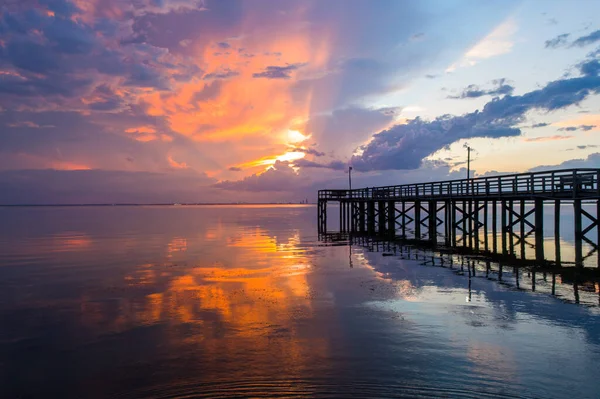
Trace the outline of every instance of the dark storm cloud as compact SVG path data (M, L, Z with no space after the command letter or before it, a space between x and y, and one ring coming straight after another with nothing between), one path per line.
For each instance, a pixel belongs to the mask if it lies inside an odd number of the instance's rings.
M558 35L558 36L545 42L545 48L556 48L567 45L567 40L570 34L566 33L564 34Z
M596 30L588 35L580 37L573 42L571 46L577 46L581 47L600 41L600 30Z
M488 95L490 96L511 95L514 90L514 87L506 83L506 79L497 79L492 82L495 86L494 88L486 90L482 89L478 86L473 84L466 87L459 95L455 96L448 96L448 98L455 99L477 98Z
M255 73L252 76L255 78L280 79L290 79L292 72L308 64L305 63L296 63L294 64L289 64L285 66L267 66L263 72Z

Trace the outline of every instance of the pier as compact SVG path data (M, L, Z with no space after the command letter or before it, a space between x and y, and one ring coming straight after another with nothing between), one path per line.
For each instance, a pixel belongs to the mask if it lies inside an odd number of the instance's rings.
M434 247L440 245L516 258L525 259L526 246L535 249L534 261L541 263L546 262L544 247L544 232L544 205L553 204L554 260L560 265L561 254L560 235L560 225L566 215L561 215L561 205L567 203L573 205L573 220L575 243L575 264L583 267L584 260L597 252L600 241L600 169L566 169L455 180L352 189L325 189L318 192L318 229L320 234L328 234L328 205L334 203L339 209L339 232L360 235L425 242ZM589 250L584 254L584 242Z

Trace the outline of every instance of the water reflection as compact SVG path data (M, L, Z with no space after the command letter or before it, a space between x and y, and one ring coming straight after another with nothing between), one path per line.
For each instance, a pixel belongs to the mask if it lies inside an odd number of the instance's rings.
M546 294L550 287L559 296L575 284L579 302L587 304L590 295L600 299L599 284L582 284L576 276L523 271L480 260L454 256L433 257L425 251L372 242L366 247L346 240L323 243L318 242L314 207L103 207L97 208L0 208L0 290L0 397L155 397L274 396L385 397L417 396L452 397L563 397L574 392L581 398L594 397L595 366L600 358L600 320L595 308L563 303Z

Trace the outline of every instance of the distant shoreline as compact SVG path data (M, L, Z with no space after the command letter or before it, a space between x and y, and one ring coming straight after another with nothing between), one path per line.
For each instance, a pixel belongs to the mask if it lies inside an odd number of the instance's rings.
M112 207L117 206L121 207L128 206L198 206L239 206L256 205L260 206L267 205L316 205L316 203L152 203L144 204L124 203L106 204L101 203L97 204L0 204L0 207Z

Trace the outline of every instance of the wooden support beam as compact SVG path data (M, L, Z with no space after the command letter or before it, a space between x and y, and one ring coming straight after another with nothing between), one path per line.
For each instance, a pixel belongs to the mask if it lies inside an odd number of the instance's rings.
M375 232L375 202L373 201L368 201L367 204L367 233L370 234L374 234Z
M358 205L359 212L358 223L358 231L362 232L363 233L365 232L366 220L366 205L365 201L360 201Z
M472 212L472 216L471 225L473 226L471 230L472 232L474 249L479 252L479 227L480 229L479 214L480 209L479 205L479 201L475 200L474 203L474 211Z
M428 237L432 244L435 246L437 242L437 202L434 200L430 200L429 203L429 211L428 209L429 214Z
M458 203L454 200L450 200L451 204L451 215L450 213L451 219L450 227L451 231L451 240L452 246L456 247L457 245L456 223L456 203Z
M415 201L414 212L415 217L414 218L415 238L417 239L421 239L421 202L422 201L419 200Z
M509 216L508 225L508 236L510 240L509 243L509 254L514 257L514 239L513 234L514 236L513 228L514 224L513 221L514 215L513 204L513 200L508 200L508 218Z
M386 214L387 216L386 207L386 201L378 201L378 233L382 235L386 233L387 229L387 221Z
M508 233L507 228L507 201L505 200L501 200L501 235L502 253L503 255L507 255L508 251L507 250L507 237Z
M393 200L388 202L387 208L388 212L387 218L388 224L388 235L392 237L395 237L396 225L396 218L395 211L396 211L395 207L395 203Z
M484 200L484 205L483 209L484 211L483 216L484 220L483 224L484 242L484 249L486 252L489 251L488 226L488 214L489 202L486 200Z
M520 203L520 255L521 259L525 259L525 230L526 210L525 206L526 208L525 200L521 198Z
M544 246L543 223L543 212L544 202L543 198L536 198L534 206L535 206L535 247L536 259L539 263L544 261Z
M494 253L497 253L497 202L496 200L492 200L492 249Z
M575 199L573 203L574 207L574 222L575 244L575 262L576 266L581 267L583 266L583 250L582 246L583 242L582 225L581 199Z
M554 201L554 227L555 249L555 262L557 266L561 266L561 257L560 234L560 227L561 201L558 199Z

